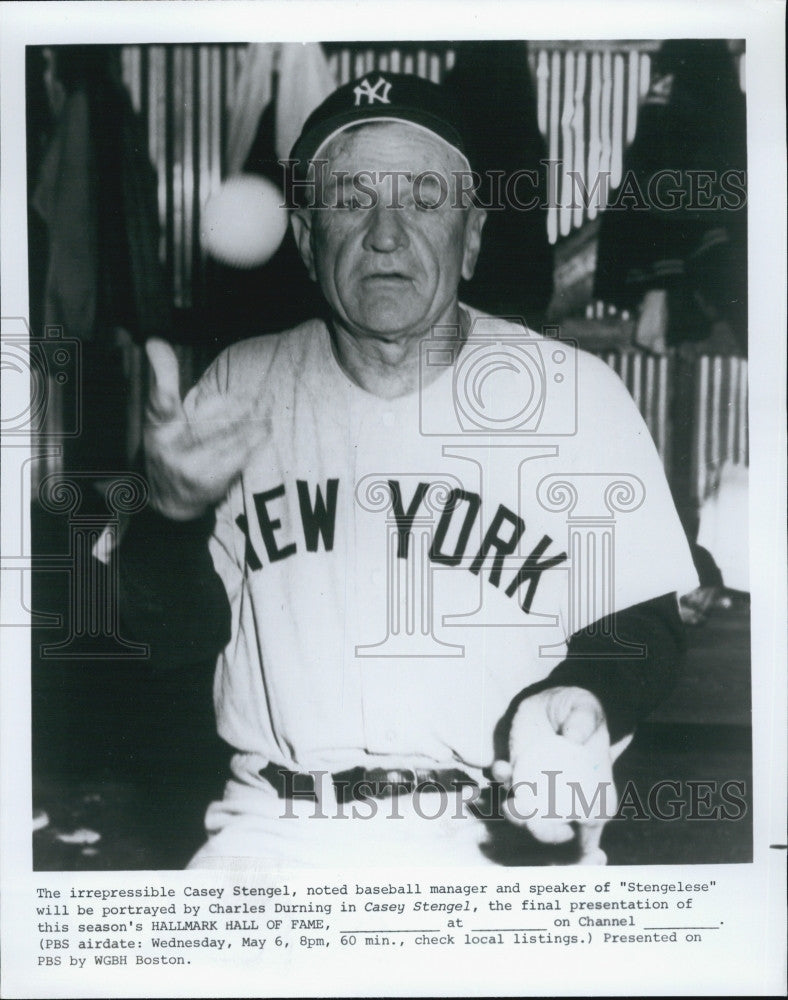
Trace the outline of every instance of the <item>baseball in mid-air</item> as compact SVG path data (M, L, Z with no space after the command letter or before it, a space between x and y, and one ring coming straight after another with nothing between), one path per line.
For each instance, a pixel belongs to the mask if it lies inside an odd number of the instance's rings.
M279 188L266 178L249 174L241 174L227 179L205 204L201 221L201 244L205 252L221 263L233 267L247 269L263 265L275 254L283 239L288 225L288 217L283 195Z

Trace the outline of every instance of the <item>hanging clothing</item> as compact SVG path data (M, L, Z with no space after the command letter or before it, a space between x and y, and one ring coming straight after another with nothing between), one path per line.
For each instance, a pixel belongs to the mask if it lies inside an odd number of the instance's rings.
M273 148L277 159L287 159L308 115L336 88L336 82L319 43L264 43L248 45L245 61L237 82L235 100L228 127L227 174L232 175L242 171L256 138L263 112L274 98L276 127Z
M248 44L243 66L236 82L235 100L229 117L226 162L226 170L228 177L241 172L258 130L261 115L271 100L273 92L275 44Z
M278 158L287 159L308 115L331 93L336 89L337 83L319 44L291 44L280 46L279 79L276 108L276 126L275 147Z
M80 412L80 434L65 442L61 464L70 471L117 470L125 468L138 442L140 430L139 344L151 336L171 337L171 302L159 254L159 229L156 175L147 157L147 139L121 80L117 47L79 46L55 49L53 89L64 100L50 103L57 116L54 131L40 165L30 208L44 223L45 278L33 288L44 303L31 308L35 335L40 336L44 324L60 327L66 338L81 341L79 367L62 386L53 387L53 414Z
M484 179L494 171L503 171L506 178L521 170L532 170L539 179L534 189L527 188L529 200L535 194L541 206L545 201L546 173L539 162L547 158L546 144L538 128L535 90L532 81L525 42L457 43L455 64L443 82L463 111L469 158L472 168L483 175L481 190L483 199L486 187ZM547 210L540 207L524 210L509 205L489 211L482 237L482 244L473 279L462 286L463 299L473 306L498 315L523 318L530 326L539 327L553 290L553 250L547 237Z
M91 178L90 119L88 98L84 91L79 91L66 98L55 133L43 160L37 186L33 196L33 206L48 226L48 264L45 282L43 317L46 325L62 325L68 335L84 340L92 340L95 331L97 288L97 230L96 209Z
M66 96L53 137L41 167L32 205L48 225L48 255L44 315L45 323L62 326L67 336L113 344L116 328L128 330L137 341L168 335L171 325L170 301L158 253L159 229L155 173L147 157L145 138L124 87L111 73L112 51L100 46L88 53L78 46L59 55L58 69L64 79Z
M647 292L660 289L667 293L667 347L689 340L705 340L717 322L728 324L742 354L747 350L746 108L734 62L725 42L714 40L677 40L664 43L654 58L651 86L640 109L636 135L624 158L624 178L601 217L594 297L626 309L637 309ZM618 207L617 196L625 184L644 194L646 205ZM655 197L649 185L662 170L674 172ZM671 188L681 200L678 207L672 207Z

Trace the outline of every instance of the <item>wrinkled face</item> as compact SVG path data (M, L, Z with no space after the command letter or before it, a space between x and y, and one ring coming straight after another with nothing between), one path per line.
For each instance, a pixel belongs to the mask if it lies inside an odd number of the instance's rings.
M434 135L402 122L366 124L339 134L319 156L328 160L322 203L330 207L296 211L292 221L302 257L339 321L355 335L397 339L425 332L456 303L460 277L471 278L478 254L484 212L458 203L456 173L468 169L460 155Z

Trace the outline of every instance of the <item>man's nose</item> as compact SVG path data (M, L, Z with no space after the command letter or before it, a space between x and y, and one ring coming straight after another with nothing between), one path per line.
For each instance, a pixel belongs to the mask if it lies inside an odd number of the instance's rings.
M398 207L381 201L367 209L369 216L363 244L365 249L379 252L390 253L407 246L409 241L402 210Z

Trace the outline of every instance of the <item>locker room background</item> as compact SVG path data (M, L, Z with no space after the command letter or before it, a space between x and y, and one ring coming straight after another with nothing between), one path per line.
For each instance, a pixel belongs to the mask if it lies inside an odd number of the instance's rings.
M40 409L41 452L33 470L34 545L39 567L33 581L35 798L51 822L35 838L37 867L177 867L199 840L200 816L210 794L220 785L225 750L213 736L209 695L211 665L192 677L153 675L111 635L117 622L86 610L111 601L112 583L96 577L88 553L108 516L101 499L115 475L131 471L138 446L145 378L140 344L130 335L99 346L85 342L80 360L86 418L77 441L63 436L69 406L50 364L43 367L47 405ZM602 200L577 205L567 194L579 175L590 189L599 171L610 171L612 188L621 180L626 149L636 135L640 104L648 90L658 41L558 42L522 45L534 90L536 119L548 158L558 164L558 202L547 209L544 225L551 254L553 292L544 316L612 365L630 389L690 514L712 493L724 466L747 467L747 357L702 355L681 367L673 355L656 356L631 348L633 317L594 302L593 283ZM245 45L184 45L180 46L124 46L113 53L154 172L159 258L171 309L171 337L179 352L184 388L194 381L214 349L203 317L213 277L199 240L201 206L226 175L229 123L247 50ZM691 668L681 690L656 712L620 766L645 782L659 765L749 781L749 624L746 594L736 593L726 613L713 614L704 631L691 635ZM374 70L412 72L440 83L455 66L458 48L451 43L364 44L322 46L337 84ZM745 860L751 831L703 823L661 839L615 831L620 858L659 860ZM97 845L66 845L56 837L79 821L106 830ZM41 284L31 260L31 319L45 357L50 350L37 293ZM50 500L62 478L78 483L79 497L59 506ZM676 428L672 401L679 378L687 401L686 425ZM744 91L746 66L743 45L730 43ZM681 436L681 456L675 457L675 436ZM29 97L39 83L30 79Z

